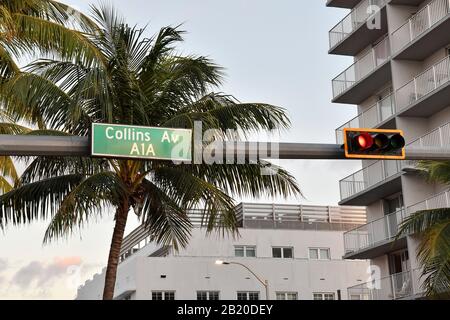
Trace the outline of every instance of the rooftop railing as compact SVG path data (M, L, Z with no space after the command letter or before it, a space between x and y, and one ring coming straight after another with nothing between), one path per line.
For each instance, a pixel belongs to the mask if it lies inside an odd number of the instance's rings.
M425 97L444 85L450 83L450 57L448 56L443 59L415 77L413 79L397 90L396 95L396 102L397 111L402 111L417 101Z
M330 48L333 48L346 39L350 34L356 30L361 26L369 21L373 14L373 10L374 6L381 8L385 6L387 0L362 0L359 4L352 9L350 13L346 16L334 27L329 31L329 42Z
M359 59L335 78L332 80L333 96L334 98L348 90L372 72L378 67L387 61L390 57L390 49L389 38L386 37Z
M395 102L394 95L392 94L379 101L363 112L354 118L343 125L336 129L336 138L337 144L344 144L343 133L344 128L373 128L378 126L379 124L388 119L395 114Z
M450 13L450 0L434 0L423 8L392 33L393 53L398 52L430 29Z

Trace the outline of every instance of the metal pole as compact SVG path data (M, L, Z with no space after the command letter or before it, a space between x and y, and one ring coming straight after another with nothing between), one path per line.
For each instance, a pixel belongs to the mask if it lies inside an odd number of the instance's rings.
M237 142L233 144L234 148L228 148L231 143L219 142L215 142L215 149L218 150L222 149L224 157L227 153L235 156L245 154L246 158L253 159L258 159L262 154L261 158L266 159L345 159L344 151L339 144L284 143L256 142ZM85 137L71 136L42 136L20 135L0 135L0 156L90 156L90 138L86 136ZM450 146L446 147L406 147L406 160L450 160Z
M268 280L265 280L265 284L266 300L270 300L269 291L269 285Z
M261 278L253 271L247 266L241 263L237 262L228 262L226 263L232 265L230 264L238 265L244 268L250 272L265 288L266 298L266 300L269 300L269 285L268 280L264 280Z

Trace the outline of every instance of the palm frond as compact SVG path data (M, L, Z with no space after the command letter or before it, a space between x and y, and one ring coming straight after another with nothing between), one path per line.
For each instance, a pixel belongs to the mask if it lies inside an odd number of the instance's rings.
M67 236L73 233L75 227L81 228L93 218L102 218L102 210L106 210L108 206L119 206L123 200L127 198L128 196L126 187L115 173L106 171L90 175L75 187L65 196L47 229L44 239L44 244L56 238Z
M48 217L56 213L60 204L66 195L77 185L81 182L84 176L73 174L75 175L65 175L42 180L32 183L22 185L0 196L0 228L3 228L10 224L14 225L28 223L40 219L44 220Z
M420 236L420 242L417 251L417 256L422 269L423 286L427 296L436 296L450 293L450 208L441 208L443 209L426 210L420 211L407 218L402 222L397 237L411 234Z
M158 244L166 245L170 245L176 250L186 247L190 238L191 232L192 224L182 203L179 204L168 196L160 189L150 181L145 179L142 184L142 190L146 193L142 203L137 211L142 222Z

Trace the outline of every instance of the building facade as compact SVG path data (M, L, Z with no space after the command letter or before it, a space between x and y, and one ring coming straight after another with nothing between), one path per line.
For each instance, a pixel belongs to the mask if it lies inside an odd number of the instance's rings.
M366 213L364 207L339 207L243 203L236 207L239 226L239 237L223 236L216 234L207 235L204 229L200 228L201 212L195 211L190 214L191 220L195 226L188 247L178 252L173 251L171 247L160 246L150 240L150 236L142 226L138 228L125 237L122 247L115 291L115 299L152 299L203 300L207 299L240 300L266 299L266 289L246 267L256 274L263 282L267 279L269 299L321 300L342 299L362 299L361 295L356 293L348 297L346 288L355 283L364 283L369 277L367 270L369 263L364 260L343 260L344 251L343 232L366 222ZM78 290L77 299L101 299L105 276L104 271L96 275ZM226 263L220 265L215 262L219 260Z
M450 33L450 0L327 0L327 6L345 8L351 10L329 33L330 47L329 54L354 56L354 63L332 80L333 103L358 105L358 116L344 124L336 130L337 143L343 143L342 131L344 127L403 129L407 145L425 147L450 146L450 59L449 55ZM345 178L340 181L341 205L367 206L368 223L345 233L345 259L370 259L372 265L377 267L381 277L379 285L375 287L371 284L358 284L348 289L349 294L360 293L367 299L409 299L419 297L421 293L420 270L416 257L418 239L413 234L394 241L399 225L404 218L420 210L449 207L449 192L445 187L428 183L418 173L412 161L363 161L363 169Z

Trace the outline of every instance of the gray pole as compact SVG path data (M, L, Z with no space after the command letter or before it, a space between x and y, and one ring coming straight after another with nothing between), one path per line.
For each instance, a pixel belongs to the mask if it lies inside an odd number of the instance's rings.
M0 135L0 156L90 156L90 137L59 136L6 135L5 135ZM340 146L335 144L282 143L268 143L262 142L256 143L244 142L232 143L233 148L229 148L222 142L216 143L217 149L223 148L223 154L231 153L235 155L245 155L246 158L255 159L259 157L265 159L345 159L344 152ZM406 160L450 160L450 146L447 147L406 148Z

